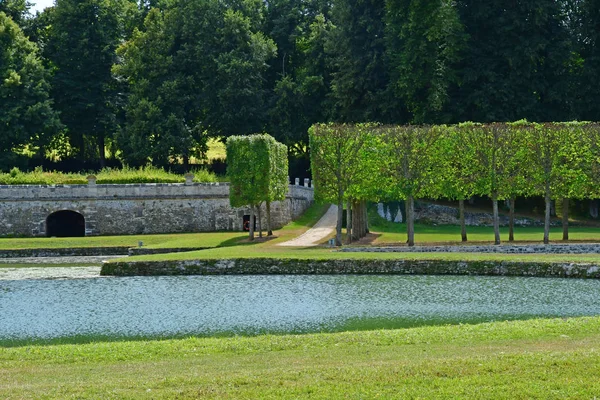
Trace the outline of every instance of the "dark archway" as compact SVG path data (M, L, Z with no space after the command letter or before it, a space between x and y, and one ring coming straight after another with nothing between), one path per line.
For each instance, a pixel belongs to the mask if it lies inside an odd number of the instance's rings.
M46 220L46 235L49 237L81 237L85 236L85 219L80 213L68 210L55 212L49 215Z

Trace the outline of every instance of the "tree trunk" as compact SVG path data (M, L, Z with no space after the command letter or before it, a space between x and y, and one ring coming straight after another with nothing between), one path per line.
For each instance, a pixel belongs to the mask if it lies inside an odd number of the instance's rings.
M343 209L343 202L342 197L338 198L338 211L336 227L336 235L335 242L336 246L342 246L342 231Z
M591 218L597 219L598 217L599 212L598 207L598 200L592 200L590 201L589 212Z
M362 209L362 202L358 200L355 204L355 209L356 211L354 215L357 222L355 235L360 239L360 238L364 237L364 219Z
M414 200L413 196L408 196L406 203L407 225L407 242L410 247L414 246Z
M363 201L363 206L364 224L364 236L366 236L369 232L368 219L368 215L367 202L365 201Z
M79 157L80 161L84 161L86 159L85 154L86 153L85 148L85 139L83 135L77 135L75 139L75 145L78 149Z
M249 240L254 240L254 207L252 204L250 207L250 212L249 231Z
M353 237L353 213L352 202L349 198L347 201L347 217L346 240L347 244L351 244Z
M467 242L466 222L465 221L465 212L464 199L460 199L462 200L459 200L459 215L461 230L461 238L462 242Z
M511 198L509 204L509 242L513 242L514 240L514 224L515 204L515 198Z
M267 230L267 236L272 236L273 234L271 226L271 218L270 201L267 201L266 204Z
M353 213L352 220L352 236L353 240L357 240L360 239L360 202L356 201L355 200L352 204Z
M492 199L493 203L493 211L494 239L494 244L498 246L501 242L500 238L499 225L498 204L497 198L495 194Z
M562 210L562 220L563 236L562 240L564 241L568 241L569 239L569 227L568 223L569 215L569 201L568 197L563 199Z
M548 245L549 241L550 221L551 208L552 204L552 202L550 196L549 190L546 190L545 199L545 210L544 231L543 243Z
M104 134L100 134L97 138L97 140L99 155L100 168L103 169L106 167L105 143L105 139Z
M259 234L259 238L262 238L262 226L261 209L261 204L257 205L258 224Z

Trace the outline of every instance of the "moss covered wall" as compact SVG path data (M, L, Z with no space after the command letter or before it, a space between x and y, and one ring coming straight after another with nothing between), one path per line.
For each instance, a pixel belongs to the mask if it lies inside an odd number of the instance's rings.
M548 277L600 278L600 264L549 263L541 262L456 261L436 260L311 260L293 259L250 258L246 259L169 261L151 262L143 262L123 261L104 263L100 275L133 276L177 275L280 274L398 274L469 275L525 276Z

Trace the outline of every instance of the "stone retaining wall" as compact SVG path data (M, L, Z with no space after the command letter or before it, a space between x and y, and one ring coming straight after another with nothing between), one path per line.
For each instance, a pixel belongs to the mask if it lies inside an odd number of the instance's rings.
M545 245L541 244L521 245L472 245L450 246L416 246L410 247L406 246L372 247L350 247L344 248L338 251L345 252L413 252L419 253L442 252L481 253L531 254L600 254L600 244L594 243L575 244L551 244Z
M25 249L0 250L0 259L17 258L33 258L56 257L85 257L94 256L143 255L159 254L180 252L204 250L208 247L182 248L152 248L138 247L116 246L114 247L94 247L72 248L63 248L51 249L47 248Z
M595 264L575 263L473 261L423 260L316 260L291 259L252 258L248 259L200 260L145 262L120 261L104 263L100 275L131 276L189 275L247 275L262 274L267 275L290 274L393 274L474 275L525 276L547 277L600 278L600 262Z
M249 208L232 208L229 204L229 183L204 184L200 183L170 184L98 184L91 182L87 185L0 185L0 236L47 236L47 217L58 211L73 211L84 217L85 235L114 235L222 231L242 231L243 217L249 214ZM273 203L271 207L273 228L279 228L302 214L313 203L314 191L306 181L305 186L290 185L285 201ZM266 225L266 212L262 212L264 228Z
M125 246L120 246L118 247L100 247L78 248L61 248L53 249L49 248L45 249L41 248L33 249L24 249L0 250L0 259L7 258L41 257L49 257L92 256L121 255L129 255L129 247Z

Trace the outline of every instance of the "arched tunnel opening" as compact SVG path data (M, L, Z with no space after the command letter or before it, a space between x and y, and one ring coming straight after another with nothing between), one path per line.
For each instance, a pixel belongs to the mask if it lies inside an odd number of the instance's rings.
M82 214L74 211L66 210L55 212L46 217L46 235L49 237L81 237L85 236L85 220Z

